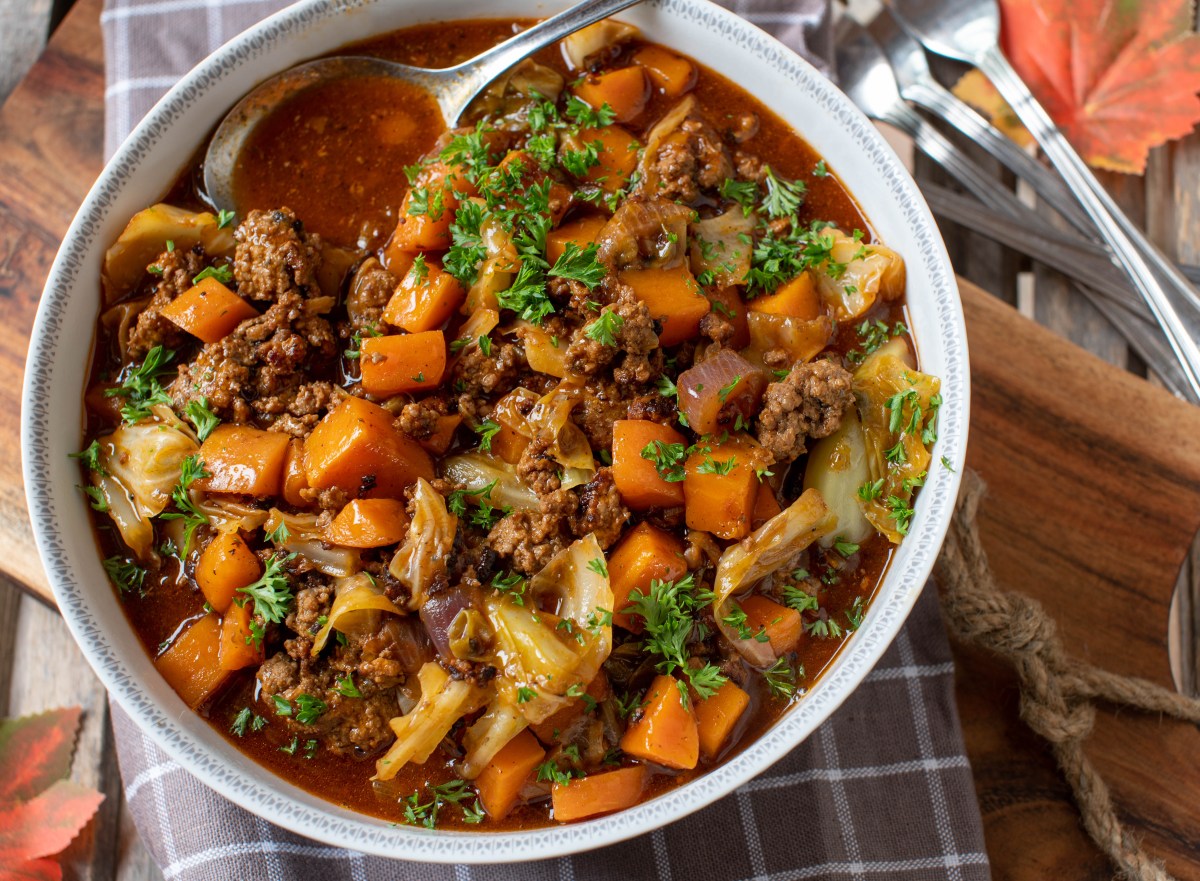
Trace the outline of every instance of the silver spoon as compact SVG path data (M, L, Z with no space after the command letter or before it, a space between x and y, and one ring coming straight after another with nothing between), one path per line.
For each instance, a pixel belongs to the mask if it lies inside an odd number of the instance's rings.
M1194 335L1200 331L1197 313L1200 297L1178 270L1160 254L1114 202L1002 54L998 44L1000 21L996 0L884 0L902 25L932 52L969 63L980 69L992 82L1037 141L1097 227L1101 235L1162 328L1194 394L1200 397L1200 348ZM1167 287L1159 283L1155 271L1170 281Z
M235 210L232 189L233 173L239 156L254 128L290 97L324 83L348 77L387 77L413 84L431 95L437 102L449 127L455 127L472 100L502 73L539 50L583 28L642 1L640 0L586 0L529 28L472 59L450 68L429 70L371 57L339 56L324 58L293 67L259 84L226 115L210 142L204 158L204 185L208 198L218 209Z

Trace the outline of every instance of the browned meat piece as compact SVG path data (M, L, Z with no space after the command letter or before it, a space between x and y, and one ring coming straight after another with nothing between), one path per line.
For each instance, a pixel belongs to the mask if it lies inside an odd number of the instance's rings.
M606 550L617 541L630 514L629 510L624 506L609 467L599 468L591 481L579 489L579 511L569 518L572 531L579 537L593 533L602 549Z
M760 127L760 122L757 114L750 112L737 115L726 130L726 138L733 143L741 143L756 135Z
M559 489L561 484L559 473L561 466L547 451L553 444L542 437L535 437L528 445L523 452L516 468L519 478L539 496L549 495Z
M276 653L260 667L257 674L261 687L261 699L265 702L273 719L281 719L302 738L318 738L320 749L326 749L337 755L368 755L387 745L394 736L387 722L400 713L393 686L382 686L360 671L365 655L360 644L325 649L329 657L296 659L283 652ZM348 699L338 691L336 684L350 674L362 697ZM304 707L318 708L324 708L308 725L297 720L297 716ZM275 695L286 700L292 708L292 716L283 716L276 713ZM314 700L300 700L305 695Z
M470 345L463 351L452 372L449 383L459 392L458 410L468 422L480 421L490 409L488 402L490 397L503 395L515 388L521 373L527 366L522 350L517 345L509 343L499 344L493 343L490 356L484 354L478 345Z
M306 487L298 491L310 504L314 504L323 511L340 511L350 500L349 494L341 488L333 487L318 490L313 488Z
M547 283L547 294L560 310L585 320L596 313L592 304L604 305L607 301L602 287L592 291L580 281L558 277L550 277ZM561 333L561 331L550 330L548 322L556 320L550 318L544 326L552 333Z
M618 383L599 376L581 388L579 402L572 412L572 419L583 431L593 450L611 449L613 421L627 418L629 403L626 392L636 390L624 388Z
M623 355L623 362L633 359L636 366L649 364L645 356L657 349L659 344L655 324L646 305L636 300L630 292L627 300L605 307L603 311L593 315L589 323L576 330L565 355L568 367L574 372L587 376L594 376ZM596 322L604 321L613 332L612 336L615 346L588 335L595 332ZM626 381L645 381L648 377L637 379L637 374L650 372L648 367L639 371L635 367ZM611 314L616 318L605 318Z
M397 419L397 425L400 430L415 440L424 440L434 435L437 429L439 416L445 415L445 403L437 398L428 398L420 401L411 402L404 405Z
M152 265L161 270L159 282L151 299L139 314L128 341L128 353L131 358L140 359L154 346L176 347L191 337L172 322L160 315L161 310L193 285L192 278L205 267L204 253L197 248L186 252L177 250L162 252Z
M260 399L254 402L254 407L259 416L275 416L269 430L286 433L301 439L306 437L328 411L335 408L349 394L343 388L328 381L316 381L299 386L282 394Z
M207 344L192 362L182 365L170 390L177 408L182 409L193 398L207 397L210 405L223 419L249 420L255 414L264 419L283 413L298 396L305 369L310 362L322 363L336 356L337 348L332 329L326 319L306 314L301 299L294 293L271 306L263 315L243 322L230 334L216 343Z
M398 280L376 260L372 257L363 262L356 272L350 286L346 299L346 309L352 328L356 330L380 323L383 309L395 291Z
M765 166L757 156L738 150L734 156L734 162L739 179L761 183L765 180L766 174Z
M527 575L534 574L546 565L553 556L567 545L562 533L560 516L524 511L517 511L501 519L491 530L488 537L488 545L501 557L509 560L512 569Z
M322 625L319 619L328 614L333 601L333 589L331 585L323 583L320 578L310 577L311 586L298 590L295 597L294 607L285 620L287 627L304 637L314 637Z
M833 433L840 424L845 411L852 401L851 375L833 361L823 359L809 363L796 364L782 381L768 384L758 418L758 440L777 462L791 460L805 452L805 437L822 438Z
M636 397L629 404L626 418L651 421L666 426L674 428L678 425L678 410L675 400L654 391Z
M732 339L736 331L731 321L719 312L714 310L700 319L700 335L707 337L719 346L723 346Z
M305 233L301 223L289 208L252 211L237 229L234 273L240 295L253 300L278 301L286 294L298 293L304 296L310 291L319 293L315 274L320 258L321 240L318 235Z
M495 677L498 671L495 667L489 664L459 659L449 659L439 655L438 662L449 674L452 679L468 681L477 686L484 687Z
M680 200L690 204L698 199L702 190L718 188L725 179L733 176L732 163L718 133L704 120L693 118L682 123L679 131L665 140L654 159L655 177L660 184L653 195L668 200Z

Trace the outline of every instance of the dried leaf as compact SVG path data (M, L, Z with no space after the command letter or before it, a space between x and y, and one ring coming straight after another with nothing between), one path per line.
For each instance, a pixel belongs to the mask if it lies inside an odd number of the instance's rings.
M100 792L67 780L59 780L34 798L23 802L0 806L0 865L8 865L53 855L64 850L93 817L104 797Z
M22 862L8 866L0 866L0 881L62 881L62 870L60 864L52 859L36 859Z
M1200 116L1200 37L1192 29L1193 5L1191 0L1156 0L1149 2L1118 0L1001 0L1003 21L1002 42L1005 54L1083 158L1094 167L1129 173L1143 173L1150 148L1191 133ZM955 91L1003 123L1012 112L1005 106L997 113L970 78Z
M81 715L80 707L72 707L0 722L0 805L31 799L54 782L68 775Z
M989 80L978 69L971 69L964 74L953 87L952 92L962 100L970 104L988 117L997 128L1020 146L1026 147L1033 143L1033 139L1012 110Z

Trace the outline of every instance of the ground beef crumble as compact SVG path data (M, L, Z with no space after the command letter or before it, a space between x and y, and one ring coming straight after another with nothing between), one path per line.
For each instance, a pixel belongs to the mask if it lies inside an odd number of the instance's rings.
M790 461L805 452L805 438L819 439L832 434L840 425L845 410L852 402L851 375L831 360L823 359L807 363L797 363L783 380L769 384L764 395L762 409L758 416L758 440L773 457L775 462Z

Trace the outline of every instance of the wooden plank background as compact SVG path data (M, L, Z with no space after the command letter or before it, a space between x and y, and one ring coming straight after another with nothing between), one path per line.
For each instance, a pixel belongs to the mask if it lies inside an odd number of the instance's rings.
M1039 594L1061 621L1072 648L1111 664L1124 644L1123 663L1158 681L1168 682L1164 634L1173 574L1200 517L1200 413L1056 342L1001 305L1001 300L1122 369L1145 376L1145 369L1114 330L1057 275L952 224L942 225L957 270L997 296L995 300L966 288L976 394L971 461L993 484L993 497L985 507L985 534L997 571L1011 584ZM103 79L97 22L101 0L79 0L48 53L0 113L0 367L7 379L19 374L39 287L61 235L99 168ZM1066 790L1046 752L1017 721L1013 681L988 658L958 650L959 701L997 878L1100 879L1112 874L1080 830ZM79 702L87 712L73 776L108 795L99 818L66 855L68 878L159 878L124 811L104 695L57 615L41 602L0 582L0 713L19 714ZM1126 820L1180 877L1200 877L1194 804L1200 787L1191 769L1200 739L1193 729L1122 716L1102 721L1090 751L1113 781ZM1196 231L1200 151L1195 138L1156 152L1146 178L1111 179L1107 182L1161 244L1191 262L1200 262L1200 239ZM1039 445L1045 458L1078 442L1082 428L1102 448L1128 457L1128 472L1096 475L1109 507L1061 514L1064 497L1080 505L1053 460L1022 469L1013 452ZM0 0L0 99L38 51L52 19L71 0ZM29 556L29 528L18 514L24 509L15 457L0 458L0 555L15 578L35 587L45 579ZM1115 408L1136 400L1131 412L1152 414L1165 445L1148 451L1137 431L1098 425L1087 407L1094 389ZM1100 580L1089 570L1095 543L1108 540L1111 566L1130 564L1115 582L1139 587L1135 608L1118 592L1091 601ZM10 388L0 409L0 431L15 438L18 418ZM1181 644L1190 646L1195 605L1184 604L1180 617ZM1058 385L1022 370L1032 349ZM1169 496L1145 518L1145 486ZM942 181L941 173L917 159L918 178ZM1185 684L1195 681L1189 661L1176 674ZM1031 542L1034 535L1058 552L1048 555ZM1185 481L1172 495L1163 474ZM1107 517L1129 525L1114 537ZM1030 529L1030 517L1046 519L1044 530ZM1043 406L1021 410L1031 400Z

